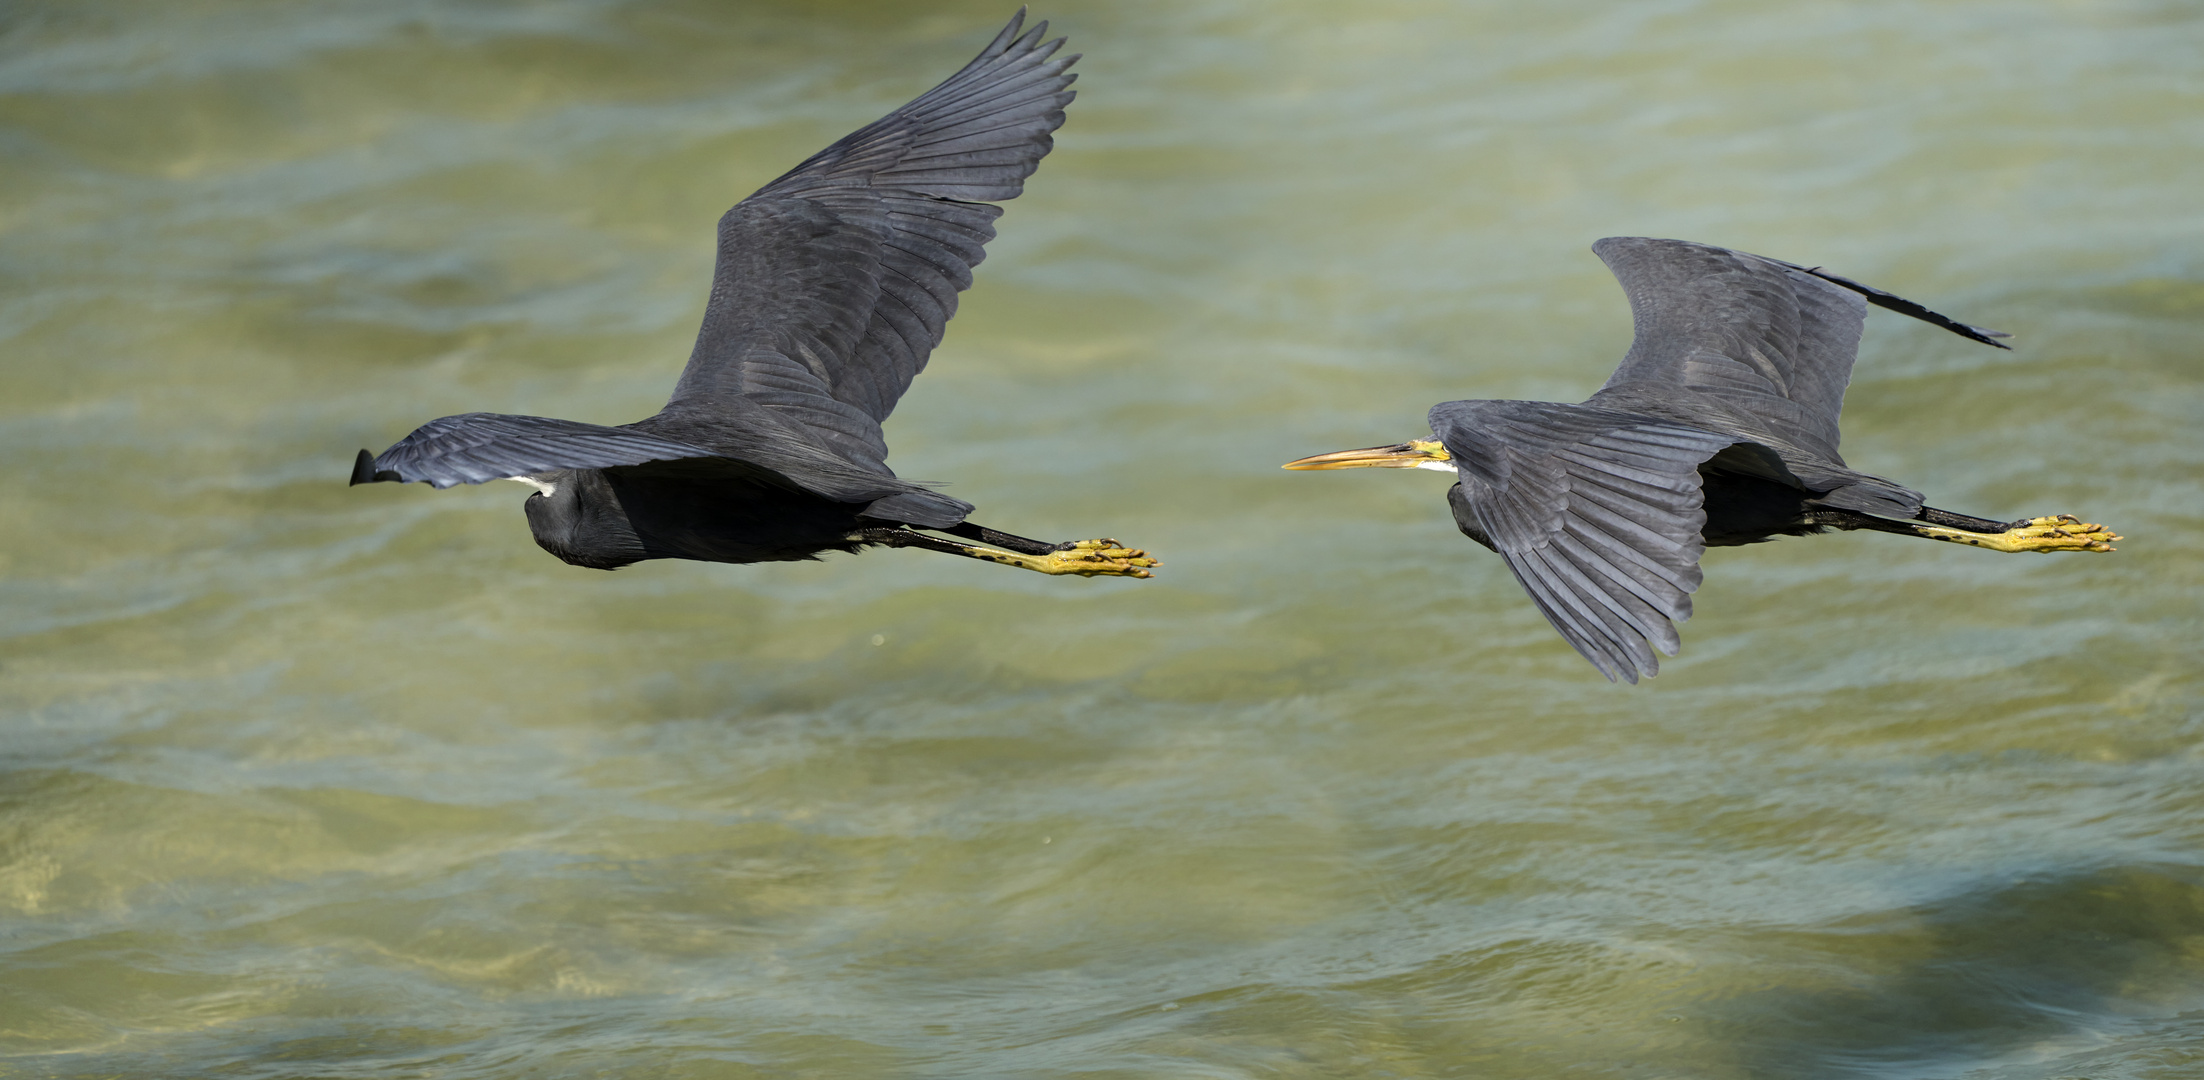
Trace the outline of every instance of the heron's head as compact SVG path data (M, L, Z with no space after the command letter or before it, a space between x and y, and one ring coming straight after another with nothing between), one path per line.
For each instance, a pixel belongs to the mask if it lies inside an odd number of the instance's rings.
M537 545L569 564L609 570L646 558L645 550L613 488L599 469L545 471L507 478L536 487L523 506Z
M1445 446L1436 439L1422 439L1384 446L1341 451L1298 459L1281 466L1290 470L1327 470L1357 468L1411 468L1454 473L1457 468Z

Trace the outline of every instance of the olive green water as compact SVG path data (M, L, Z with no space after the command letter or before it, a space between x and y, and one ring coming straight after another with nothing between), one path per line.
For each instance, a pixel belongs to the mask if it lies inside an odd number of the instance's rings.
M991 526L1054 539L1117 535L1167 559L1154 582L1055 579L908 550L750 568L655 562L608 574L562 566L529 541L518 486L345 488L350 456L441 414L484 409L622 423L661 403L699 317L715 217L737 197L961 65L1009 12L1005 4L262 3L16 3L0 11L0 1053L3 1076L2179 1078L2204 1074L2204 10L2170 3L1081 3L1044 9L1087 55L1071 118L888 433L905 476L949 480ZM1497 559L1456 535L1432 474L1280 472L1287 458L1421 435L1427 405L1454 396L1581 399L1628 344L1627 306L1586 245L1611 233L1690 237L1832 268L2016 335L2009 355L1877 312L1845 412L1850 460L1981 516L2076 512L2127 534L2117 555L2032 557L1855 533L1713 552L1682 655L1649 685L1611 688L1548 629Z

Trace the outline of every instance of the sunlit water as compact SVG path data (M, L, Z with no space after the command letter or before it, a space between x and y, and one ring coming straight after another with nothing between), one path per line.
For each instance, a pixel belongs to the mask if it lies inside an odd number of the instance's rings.
M622 423L656 409L687 350L709 273L711 222L736 197L955 69L1009 13L1008 4L298 3L14 3L0 13L0 1074L19 1076L2178 1078L2204 1075L2204 13L2186 3L1057 3L1043 9L1087 56L1069 121L888 433L905 476L948 480L990 526L1053 539L1116 535L1168 560L1154 582L1057 579L908 550L750 568L657 562L609 574L563 566L529 541L518 486L345 488L350 458L440 414L486 409ZM1624 351L1628 308L1587 245L1604 234L1683 236L1832 268L2016 335L2008 355L1878 312L1845 413L1850 460L1981 516L2076 512L2127 534L2118 555L2033 557L1852 533L1712 553L1682 654L1647 686L1610 687L1548 629L1498 560L1456 535L1432 474L1280 472L1290 457L1419 436L1428 404L1457 396L1581 399Z

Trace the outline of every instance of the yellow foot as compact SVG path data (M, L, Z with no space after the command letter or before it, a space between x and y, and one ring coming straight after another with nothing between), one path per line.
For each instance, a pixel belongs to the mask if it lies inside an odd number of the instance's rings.
M1054 575L1153 577L1149 567L1159 566L1161 561L1150 557L1143 550L1123 547L1114 539L1096 539L1075 542L1060 550L1044 555L1030 555L986 548L974 548L974 555L986 560Z
M2005 552L2114 551L2111 542L2123 539L2100 525L2084 523L2069 514L2035 518L2002 533L1978 533L1938 526L1918 526L1917 531L1932 538Z

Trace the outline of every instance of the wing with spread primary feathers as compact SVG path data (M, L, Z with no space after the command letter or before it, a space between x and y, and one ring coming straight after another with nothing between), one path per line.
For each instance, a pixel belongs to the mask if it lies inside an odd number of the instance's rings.
M1690 595L1699 585L1705 516L1698 466L1737 439L1646 417L1572 405L1517 401L1458 401L1433 407L1430 423L1457 465L1460 484L1455 506L1501 555L1544 615L1567 641L1613 681L1658 673L1654 648L1673 656L1680 643L1673 623L1690 617Z
M443 417L423 425L381 454L371 457L362 449L351 479L352 484L380 481L427 482L437 489L565 469L600 468L715 456L711 450L635 431L544 417L475 413Z
M1769 425L1770 432L1838 462L1839 415L1870 302L1993 346L2005 334L1959 323L1915 303L1835 275L1747 253L1685 241L1611 236L1592 245L1624 288L1632 308L1635 334L1630 350L1605 387L1652 384L1686 387L1722 400Z
M539 476L557 470L648 467L656 473L697 477L727 476L783 486L840 502L867 504L862 516L934 527L954 526L973 508L968 504L881 471L868 470L800 440L767 436L748 440L754 448L737 457L665 433L540 417L477 413L440 418L423 425L379 456L361 450L351 478L352 485L379 481L426 482L438 489L504 478ZM746 425L755 435L768 429Z
M768 407L850 462L884 473L887 451L880 427L938 342L1000 213L991 203L1015 198L1052 144L1051 133L1063 122L1075 56L1055 56L1063 41L1042 42L1046 22L1022 34L1023 11L969 65L929 92L834 144L732 208L720 221L715 277L698 341L665 413L704 423L734 394Z

